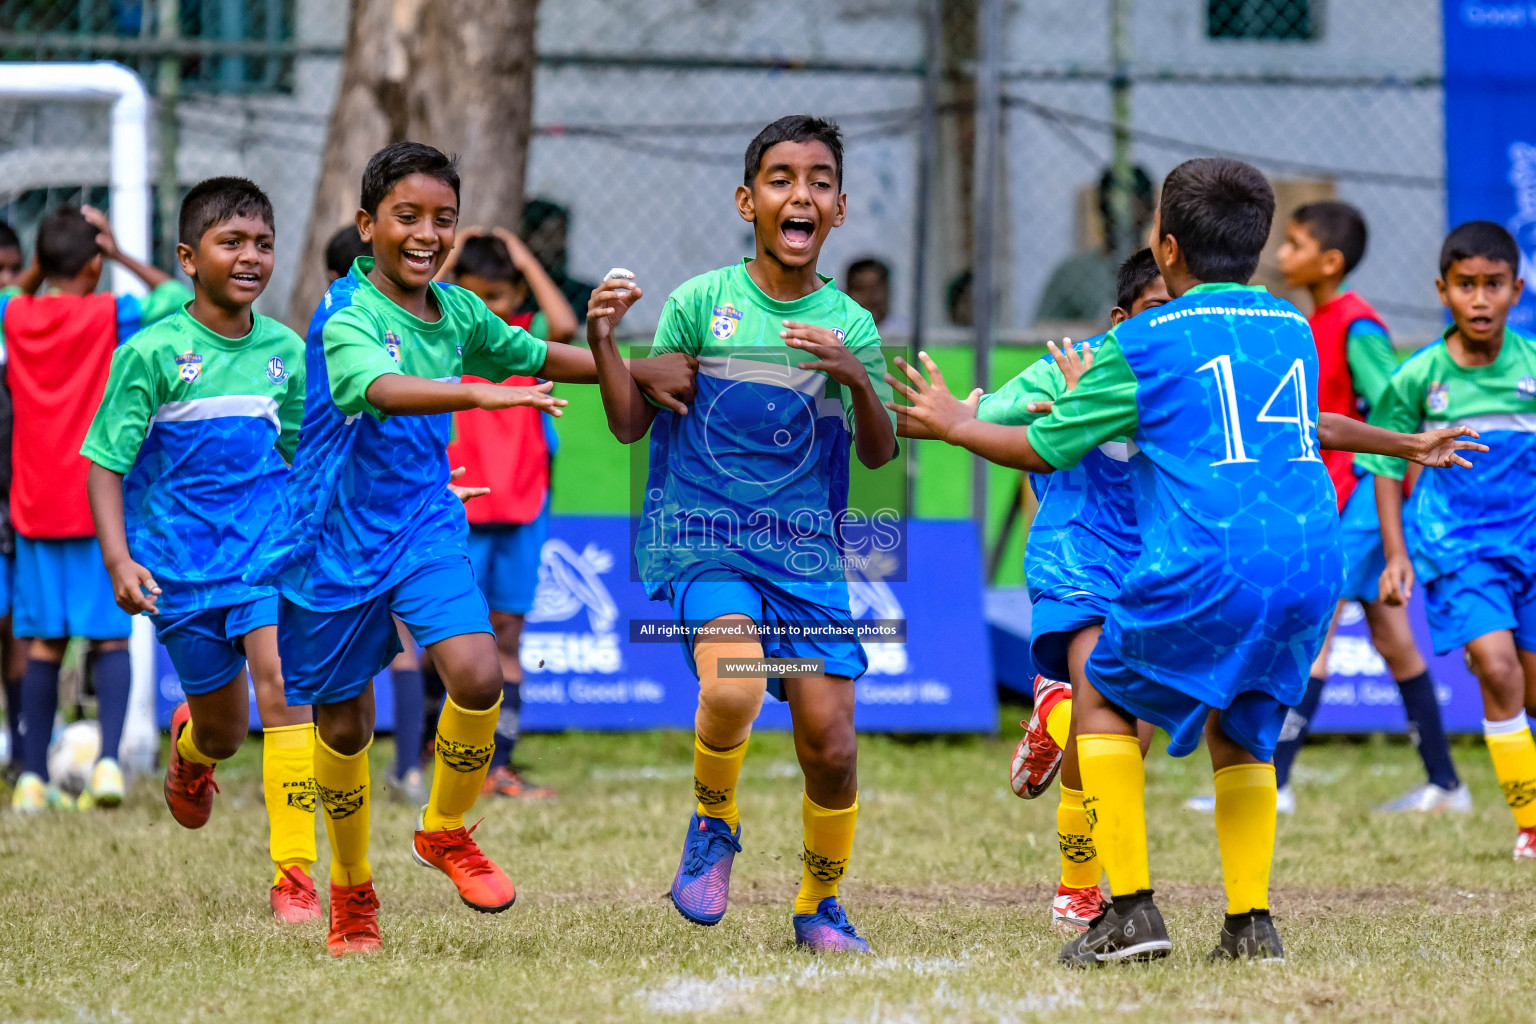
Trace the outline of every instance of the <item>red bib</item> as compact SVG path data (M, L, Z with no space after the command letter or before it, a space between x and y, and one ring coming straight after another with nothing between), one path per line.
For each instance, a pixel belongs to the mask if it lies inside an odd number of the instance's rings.
M464 509L471 525L532 522L539 516L549 492L550 458L542 412L527 406L493 411L477 409L454 413L453 436L447 450L450 468L465 467L466 473L456 482L460 485L490 487L490 494L471 500ZM539 382L533 377L513 376L500 383L516 386L530 386ZM510 324L528 329L534 314L520 314L512 318ZM483 379L465 375L464 382L479 382Z
M1352 291L1344 291L1316 310L1309 319L1313 332L1319 360L1318 405L1320 411L1344 415L1359 421L1366 419L1359 409L1360 397L1355 388L1347 357L1347 336L1350 325L1361 319L1376 323L1386 332L1386 324L1369 304ZM1338 451L1323 451L1322 456L1336 490L1338 507L1341 512L1359 481L1353 470L1353 453Z
M112 294L15 296L5 306L3 330L8 356L8 379L14 406L13 451L13 480L10 498L12 521L17 533L30 539L68 539L95 535L85 488L90 462L79 452L104 393L117 340L117 299Z

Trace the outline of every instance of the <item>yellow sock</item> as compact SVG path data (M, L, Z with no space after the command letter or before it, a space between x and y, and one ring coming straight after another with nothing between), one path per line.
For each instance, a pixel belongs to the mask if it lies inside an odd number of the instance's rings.
M794 914L814 914L820 902L827 897L837 895L839 884L846 871L852 849L858 810L857 800L849 808L833 810L821 807L812 801L807 794L802 796L802 810L804 837L802 882L794 904Z
M356 885L371 879L371 867L368 860L369 840L369 785L368 746L354 755L342 755L332 749L316 734L314 749L314 778L319 799L324 809L327 833L332 849L331 882L341 885Z
M1125 896L1150 887L1144 805L1145 773L1137 737L1106 734L1091 734L1078 736L1078 758L1083 787L1085 811L1095 849L1110 883L1112 895Z
M183 759L202 765L212 766L218 764L217 760L202 753L195 745L193 741L193 729L190 719L182 729L176 741L176 747L179 754Z
M736 788L749 740L727 750L720 751L710 748L696 735L694 747L694 790L698 803L696 813L725 821L733 831L738 828L739 822L739 808L736 801Z
M1060 790L1060 798L1057 810L1057 825L1061 864L1061 884L1070 888L1080 889L1095 886L1099 883L1102 872L1090 832L1081 791L1069 789L1064 784Z
M314 774L315 731L311 724L265 728L263 742L263 793L269 820L269 851L275 866L274 885L281 881L283 868L298 867L308 872L316 857L315 821L316 797Z
M487 774L493 748L500 703L482 711L471 711L460 707L449 698L445 698L439 720L435 743L435 770L428 803L423 813L423 827L427 832L463 828L465 814L476 802Z
M1060 700L1047 716L1045 724L1046 731L1059 747L1064 749L1068 742L1070 726L1072 705L1072 699L1068 697Z
M1484 721L1485 737L1497 777L1518 826L1522 829L1536 827L1536 743L1533 738L1525 716L1522 712L1513 718L1500 722Z
M1217 770L1214 777L1215 797L1215 823L1229 914L1268 909L1268 888L1276 835L1276 774L1272 763L1235 765Z

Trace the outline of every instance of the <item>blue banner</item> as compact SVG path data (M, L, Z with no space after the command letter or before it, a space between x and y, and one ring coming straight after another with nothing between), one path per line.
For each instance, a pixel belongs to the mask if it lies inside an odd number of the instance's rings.
M538 590L522 636L523 728L534 731L692 729L698 691L677 641L633 642L630 620L671 620L669 606L649 600L632 567L629 521L621 517L554 517L542 553ZM974 527L967 521L916 521L908 523L905 582L860 578L850 583L853 618L866 622L897 620L907 623L903 642L866 642L871 669L855 685L857 729L870 732L994 732L998 726L996 696L980 587L980 558ZM157 699L162 727L183 694L162 648ZM388 672L375 680L379 732L393 728ZM788 729L788 706L769 699L758 722L759 728Z
M1536 187L1536 2L1499 2L1495 0L1446 0L1444 7L1444 85L1448 222L1451 227L1474 218L1503 223L1517 239L1522 255L1520 272L1528 284L1524 297L1510 316L1510 325L1527 330L1536 329Z

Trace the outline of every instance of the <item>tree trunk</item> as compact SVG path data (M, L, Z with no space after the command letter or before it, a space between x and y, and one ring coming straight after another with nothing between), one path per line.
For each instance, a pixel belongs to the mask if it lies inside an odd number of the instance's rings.
M288 321L302 332L325 290L324 248L336 229L352 222L358 207L361 175L368 158L387 143L405 140L420 141L459 156L462 185L461 223L516 228L522 209L527 150L531 126L537 0L351 0L347 45L298 276L291 296Z

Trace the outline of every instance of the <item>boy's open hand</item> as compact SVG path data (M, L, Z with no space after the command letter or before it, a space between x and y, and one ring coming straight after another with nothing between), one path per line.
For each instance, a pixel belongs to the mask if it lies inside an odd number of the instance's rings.
M113 231L107 216L100 210L89 205L80 207L85 220L98 230L96 242L104 258L115 260L119 258L119 252Z
M694 399L695 381L698 362L693 356L682 353L667 353L659 356L631 360L628 365L631 376L644 395L653 403L682 415L688 414L688 403Z
M558 417L562 414L562 407L568 404L567 400L554 396L550 393L553 386L553 381L545 381L534 386L510 386L493 384L477 385L474 394L476 406L483 409L496 410L520 406L530 406Z
M1415 575L1411 560L1407 555L1388 556L1385 568L1380 576L1379 585L1380 599L1389 606L1400 606L1406 604L1411 596Z
M824 372L831 378L848 387L861 387L867 382L868 376L864 365L830 329L793 321L785 320L780 335L787 346L803 350L814 359L796 364L799 368Z
M611 276L604 279L590 297L587 316L589 342L600 340L611 340L615 330L625 314L644 294L635 279Z
M491 490L487 487L474 487L457 485L453 482L462 477L466 471L466 467L461 466L451 470L448 490L463 503L467 503L471 499L489 494Z
M1064 338L1059 347L1056 342L1048 340L1046 345L1066 380L1066 390L1073 390L1084 374L1093 364L1094 354L1086 341L1082 344L1080 353L1072 348L1071 338ZM1030 412L1037 411L1031 407Z
M1411 435L1415 451L1410 457L1410 461L1432 468L1448 468L1454 466L1470 469L1472 464L1456 452L1467 450L1485 452L1489 450L1488 446L1466 438L1479 438L1479 433L1470 427L1461 427L1431 430Z
M161 590L148 569L129 558L108 567L116 604L125 612L131 615L141 612L157 615L157 598Z
M919 357L927 371L932 383L918 370L898 356L894 362L912 383L911 387L888 373L884 378L897 393L910 401L912 405L904 407L892 402L885 403L886 407L920 425L938 438L947 441L952 430L958 425L974 420L982 392L982 388L975 388L964 402L958 400L949 392L941 371L925 352L920 352Z

